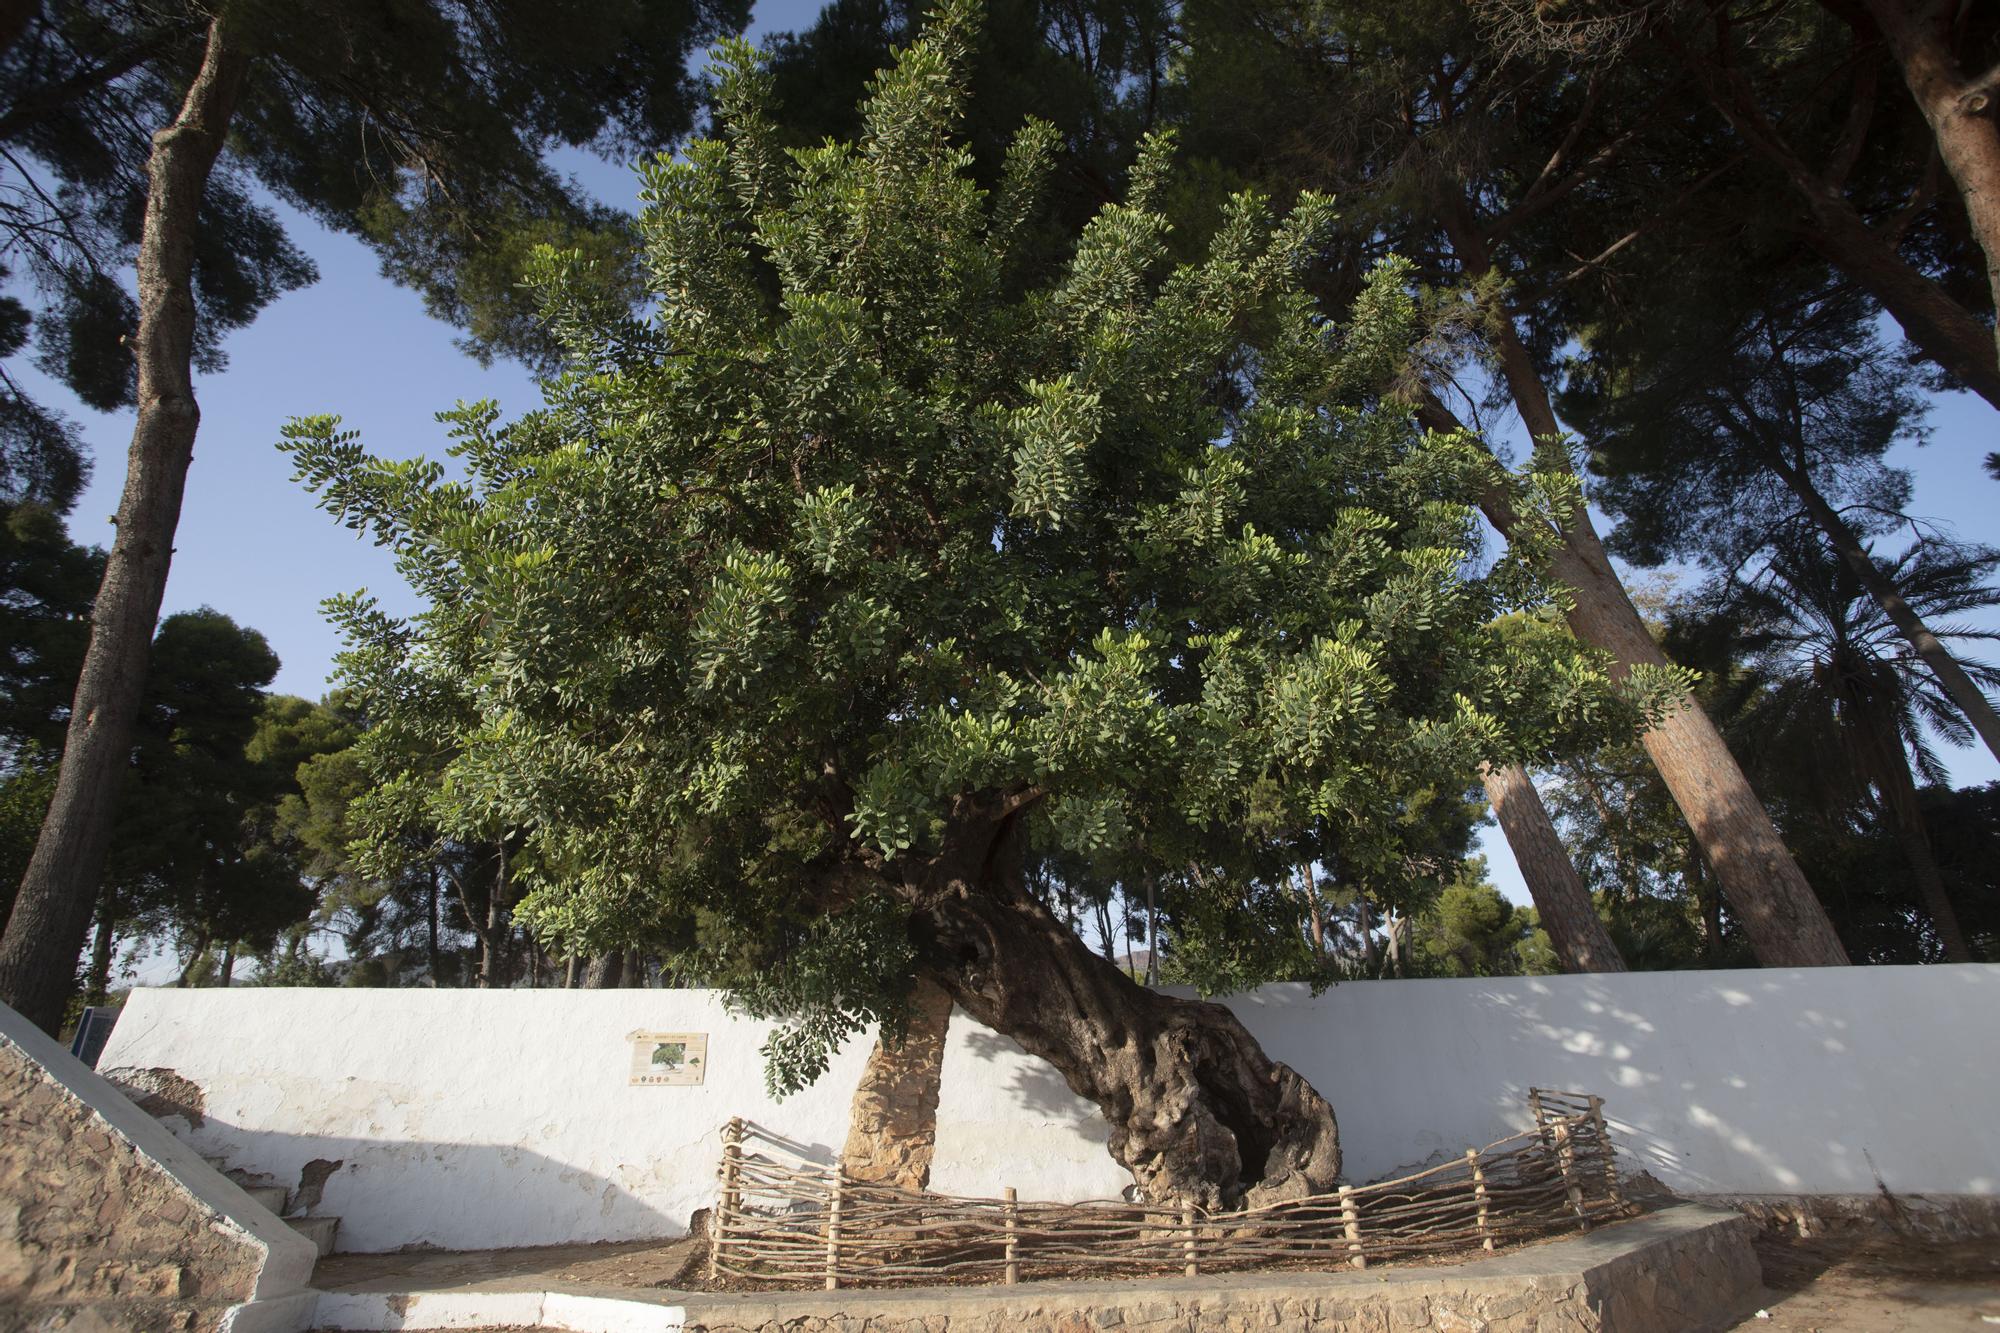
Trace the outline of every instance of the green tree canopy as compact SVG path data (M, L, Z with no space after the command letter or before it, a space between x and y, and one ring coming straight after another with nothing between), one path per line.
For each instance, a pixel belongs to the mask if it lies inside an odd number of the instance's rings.
M266 729L267 689L280 664L262 635L207 607L164 618L153 643L154 666L129 773L127 794L100 902L100 924L138 919L145 928L175 933L192 956L204 955L210 941L265 940L311 911L312 897L290 862L258 834L260 807L269 807L290 781L289 769L250 748Z
M121 769L140 707L151 628L158 617L199 416L191 374L218 365L222 335L313 273L251 183L376 247L390 276L419 290L432 310L466 327L471 351L543 356L549 347L518 302L522 261L536 244L555 239L597 255L602 301L633 300L626 215L590 204L547 160L553 148L662 148L688 126L694 104L683 67L689 46L742 23L743 0L625 0L489 7L383 0L335 4L94 1L34 8L0 39L0 269L20 268L26 284L0 290L0 350L24 348L32 323L42 364L96 408L137 407L125 483L74 708L92 723L66 738L57 789L0 943L0 996L52 1032L109 849ZM0 493L65 504L53 482L75 482L74 437L0 369Z
M1633 706L1576 647L1501 634L1495 618L1549 597L1528 542L1478 576L1474 498L1504 478L1469 440L1426 434L1382 394L1404 362L1417 320L1404 266L1384 263L1339 324L1298 287L1333 214L1312 195L1279 220L1256 195L1237 196L1200 262L1172 265L1160 203L1171 145L1149 141L1118 202L1100 209L1057 270L1024 262L1015 247L1048 169L1055 134L1032 120L1018 133L997 191L979 189L958 143L970 10L953 5L871 85L858 140L785 151L767 113L768 72L747 46L730 47L721 80L721 134L647 167L646 260L659 317L637 325L596 299L584 258L548 253L537 274L571 361L540 410L505 426L491 404L446 413L465 482L430 461L384 462L327 416L294 423L284 444L326 507L388 543L429 608L407 623L356 597L337 607L352 644L343 666L376 726L362 746L450 756L441 773L381 773L383 802L420 801L436 825L465 837L519 830L528 919L579 952L690 927L752 1008L791 1019L769 1053L780 1086L811 1079L831 1046L871 1018L895 1018L916 970L935 976L973 1015L1050 1060L1113 1121L1112 1150L1152 1193L1215 1198L1328 1185L1339 1168L1330 1110L1222 1009L1141 990L1052 916L1023 878L1034 846L1091 854L1142 847L1166 864L1199 863L1223 886L1254 873L1316 822L1338 829L1347 860L1376 874L1409 874L1407 802L1469 785L1478 758L1506 749L1512 719L1561 718L1578 731L1629 724ZM1576 491L1541 473L1514 483L1522 508L1558 520ZM1134 1062L1120 1033L1155 1033L1152 1057Z
M44 502L0 500L0 747L11 753L26 745L37 745L50 757L60 753L65 722L89 631L91 606L103 568L103 552L73 542L62 513Z
M1879 341L1871 327L1875 314L1857 293L1837 287L1792 294L1758 291L1754 301L1727 301L1702 282L1677 289L1684 299L1671 299L1669 275L1660 274L1658 297L1645 301L1654 318L1597 331L1573 366L1561 400L1565 412L1590 438L1592 469L1605 479L1592 498L1620 521L1607 543L1619 554L1646 566L1689 559L1726 571L1754 563L1775 544L1817 524L1803 497L1816 494L1863 533L1904 521L1910 486L1907 471L1887 466L1883 456L1898 443L1923 439L1925 408L1912 367Z

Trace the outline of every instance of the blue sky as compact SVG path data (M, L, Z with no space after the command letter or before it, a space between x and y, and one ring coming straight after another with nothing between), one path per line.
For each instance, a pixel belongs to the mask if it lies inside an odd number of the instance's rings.
M456 349L452 330L426 316L417 297L385 280L366 247L297 215L286 216L288 230L321 267L319 283L281 299L228 343L229 367L196 383L203 415L163 611L211 606L264 633L284 663L276 688L314 698L323 692L339 642L318 611L324 597L366 587L394 613L416 609L385 553L335 523L291 480L289 462L274 447L281 425L294 415L338 413L375 453L396 457L442 453L443 433L433 415L461 400L494 398L510 416L536 404L536 387L521 368L504 362L485 369ZM1913 512L1938 520L1967 538L2000 544L2000 485L1981 470L1985 453L2000 446L2000 419L1976 397L1957 395L1938 401L1928 446L1901 445L1890 460L1913 471L1916 481ZM25 365L16 365L30 393L68 413L81 426L97 469L71 520L76 540L108 545L131 425L129 413L94 413ZM608 202L633 205L638 185L630 170L579 157L574 164L581 180ZM804 26L818 6L795 1L759 4L751 33ZM2000 766L1983 748L1944 752L1959 784L2000 779ZM1497 884L1516 902L1527 898L1503 839L1489 829L1483 843Z

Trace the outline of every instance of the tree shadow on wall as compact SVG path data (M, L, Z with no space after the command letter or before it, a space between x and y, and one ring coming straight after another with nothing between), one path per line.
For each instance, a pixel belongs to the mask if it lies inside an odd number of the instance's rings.
M965 1045L981 1062L1010 1066L1006 1080L993 1086L1007 1092L1019 1107L1041 1117L1085 1129L1096 1125L1103 1128L1103 1137L1108 1138L1109 1131L1098 1108L1072 1091L1061 1073L1045 1060L1027 1053L1014 1039L973 1025L975 1020L956 1012L953 1021L966 1023Z

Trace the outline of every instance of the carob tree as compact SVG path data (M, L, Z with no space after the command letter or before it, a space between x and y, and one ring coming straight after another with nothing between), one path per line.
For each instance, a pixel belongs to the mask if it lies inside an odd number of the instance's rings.
M1112 1122L1111 1150L1151 1197L1257 1202L1328 1188L1341 1166L1333 1108L1220 1006L1146 990L1086 946L1024 876L1038 849L1117 856L1136 846L1219 900L1259 875L1290 872L1299 828L1337 825L1345 859L1384 874L1429 875L1411 811L1471 789L1479 761L1509 754L1513 728L1628 726L1650 699L1566 639L1501 634L1496 620L1550 596L1527 543L1478 574L1475 500L1497 483L1556 521L1579 501L1551 472L1505 478L1470 440L1422 433L1386 393L1416 334L1407 269L1386 263L1337 325L1297 285L1332 216L1311 196L1280 221L1249 194L1231 202L1199 263L1168 262L1168 143L1149 141L1119 203L1105 206L1053 272L1015 249L1055 150L1046 125L1023 127L997 190L981 190L956 142L972 10L951 4L870 88L859 140L785 152L773 133L765 68L747 45L726 50L716 137L646 166L645 258L659 302L645 322L598 301L579 257L545 251L536 275L571 360L537 411L505 427L490 403L448 413L464 481L434 462L375 459L330 416L294 422L284 444L327 508L391 546L429 609L403 622L361 596L336 605L380 767L361 814L383 828L515 829L522 916L563 951L587 955L642 939L781 1023L765 1054L778 1089L810 1082L839 1043L872 1021L897 1026L914 977L927 974L973 1017L1048 1060ZM444 756L443 769L399 770L410 753Z

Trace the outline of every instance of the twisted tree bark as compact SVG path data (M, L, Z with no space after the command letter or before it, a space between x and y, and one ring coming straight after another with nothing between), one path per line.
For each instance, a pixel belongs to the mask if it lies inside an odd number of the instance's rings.
M901 1040L877 1039L852 1100L850 1126L840 1161L849 1177L920 1192L927 1187L934 1153L944 1050L953 1003L950 995L930 979L920 977L911 995L909 1022Z
M1189 1200L1204 1207L1253 1206L1326 1191L1338 1177L1341 1161L1334 1110L1299 1073L1271 1058L1229 1010L1219 1004L1176 998L1138 985L1119 967L1091 951L1030 892L1024 882L1018 812L1026 802L1008 797L954 820L941 855L903 871L893 886L912 907L912 931L927 969L966 1013L1053 1065L1077 1095L1100 1106L1112 1129L1108 1147L1150 1200Z

